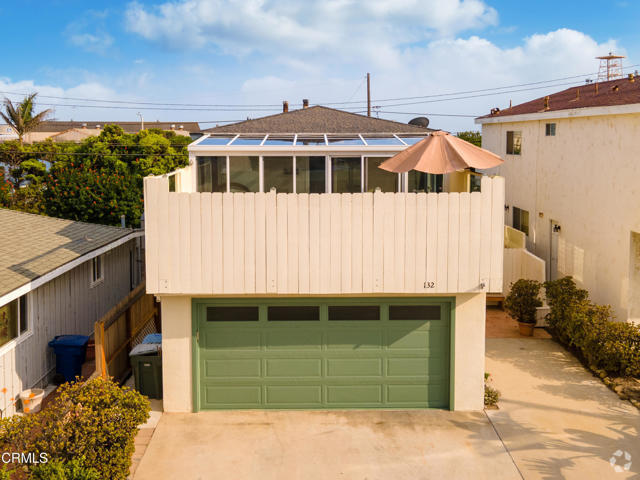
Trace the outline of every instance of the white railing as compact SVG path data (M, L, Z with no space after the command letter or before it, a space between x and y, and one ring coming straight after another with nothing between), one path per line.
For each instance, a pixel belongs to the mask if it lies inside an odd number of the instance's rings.
M503 263L504 179L483 177L481 193L431 193L293 194L258 193L199 193L169 192L168 177L147 177L145 181L145 207L147 292L157 294L301 294L448 293L502 290Z

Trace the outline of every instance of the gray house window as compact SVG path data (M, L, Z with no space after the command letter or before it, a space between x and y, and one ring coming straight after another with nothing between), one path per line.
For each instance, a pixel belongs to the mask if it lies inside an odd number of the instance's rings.
M524 233L528 236L529 234L529 212L525 210L521 209L517 207L513 207L513 228L517 229Z
M506 146L506 153L512 155L521 155L522 137L522 131L507 131Z
M546 123L545 126L545 136L555 136L556 134L556 123Z
M100 283L104 280L103 259L102 255L98 255L100 256L94 257L91 261L91 277L90 286L93 287Z
M28 332L28 315L26 294L17 299L0 307L0 346L4 345L11 341L20 337Z

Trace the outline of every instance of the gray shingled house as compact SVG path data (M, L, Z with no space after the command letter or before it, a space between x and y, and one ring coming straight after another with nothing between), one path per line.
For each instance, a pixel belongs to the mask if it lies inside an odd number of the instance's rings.
M54 376L55 358L47 343L57 335L66 334L92 335L94 323L129 293L140 282L143 275L141 245L142 231L53 218L4 209L0 209L0 412L3 417L16 412L11 398L16 398L23 389L46 386Z

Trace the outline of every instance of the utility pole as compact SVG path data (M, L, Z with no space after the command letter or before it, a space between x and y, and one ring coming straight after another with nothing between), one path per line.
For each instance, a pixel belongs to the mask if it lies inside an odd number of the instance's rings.
M137 116L141 117L140 118L141 124L141 130L144 130L144 122L143 115L139 112L137 112Z
M367 116L371 117L371 103L370 82L370 73L366 73L367 85Z

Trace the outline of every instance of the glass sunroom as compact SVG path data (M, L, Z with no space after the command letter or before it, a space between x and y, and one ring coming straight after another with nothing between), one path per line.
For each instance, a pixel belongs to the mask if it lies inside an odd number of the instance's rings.
M383 161L423 139L425 135L377 134L306 134L239 134L233 135L213 134L205 135L189 146L191 163L195 168L195 184L197 192L268 192L274 190L278 193L350 193L373 192L379 189L384 192L441 192L443 188L443 176L412 171L404 174L391 173L377 168Z

